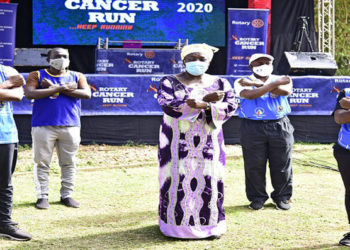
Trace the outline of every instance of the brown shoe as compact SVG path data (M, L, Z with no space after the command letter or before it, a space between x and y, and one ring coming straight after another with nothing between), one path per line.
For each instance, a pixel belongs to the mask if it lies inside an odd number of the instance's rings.
M70 197L69 197L62 199L61 197L61 203L68 207L78 208L80 207L80 203L76 201L72 198Z
M50 205L49 204L48 199L44 198L41 198L40 200L39 198L35 204L35 207L39 209L48 209Z

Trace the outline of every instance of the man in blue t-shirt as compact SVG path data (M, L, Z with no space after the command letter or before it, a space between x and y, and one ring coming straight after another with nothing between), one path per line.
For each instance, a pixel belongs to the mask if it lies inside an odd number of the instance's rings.
M348 218L348 222L350 225L350 88L345 88L338 96L336 105L335 109L333 113L335 122L341 125L341 128L339 132L338 139L337 143L333 146L334 152L334 156L336 159L338 164L338 168L342 178L345 189L345 206ZM343 239L340 240L339 244L344 245L350 247L350 231L344 235Z
M249 65L253 73L252 75L236 80L234 84L236 95L240 97L239 117L242 118L240 133L240 140L243 153L245 172L246 192L248 200L251 202L249 206L251 209L258 210L263 208L266 201L269 197L266 191L266 168L267 160L269 163L271 180L274 190L270 195L277 209L287 210L291 208L289 201L292 194L292 161L291 157L294 140L293 135L294 130L287 116L290 112L290 107L287 98L288 95L292 93L292 80L287 76L280 76L272 75L273 68L272 64L273 60L272 56L265 54L253 54L249 61Z
M32 239L32 236L16 227L17 223L13 222L11 219L13 196L12 175L15 169L17 160L17 151L18 137L16 125L12 113L12 105L11 101L20 101L23 96L23 86L25 82L23 77L13 68L6 66L0 65L0 146L0 237L5 237L14 240L23 241Z
M79 208L80 204L72 198L75 178L75 158L80 142L80 125L81 99L87 99L91 98L91 91L83 74L68 70L69 62L69 55L68 50L61 48L50 49L47 60L51 66L47 69L31 72L28 77L25 92L26 98L30 99L34 99L32 118L32 133L34 156L34 176L37 195L38 200L35 205L37 209L45 209L49 208L49 203L48 199L49 191L49 176L50 164L54 148L56 147L61 171L61 203L69 207Z

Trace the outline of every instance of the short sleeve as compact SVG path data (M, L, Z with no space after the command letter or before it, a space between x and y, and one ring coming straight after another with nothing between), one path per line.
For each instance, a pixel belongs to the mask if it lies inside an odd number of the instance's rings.
M18 75L19 75L18 71L15 69L9 66L5 66L5 73L7 77Z

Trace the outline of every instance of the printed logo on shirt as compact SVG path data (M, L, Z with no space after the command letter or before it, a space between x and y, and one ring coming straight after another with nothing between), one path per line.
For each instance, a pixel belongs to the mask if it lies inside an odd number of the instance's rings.
M284 107L283 109L283 106L277 106L277 112L279 112L279 113L283 111Z
M59 97L59 92L56 93L49 97L51 99L57 99L58 95Z
M263 117L265 112L265 110L263 108L259 107L255 109L256 118L257 117Z

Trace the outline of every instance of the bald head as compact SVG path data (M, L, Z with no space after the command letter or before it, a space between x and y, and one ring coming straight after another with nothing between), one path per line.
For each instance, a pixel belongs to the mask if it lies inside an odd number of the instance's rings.
M50 50L49 50L47 58L48 62L50 59L67 58L68 60L69 56L69 53L67 49L56 47L58 48L54 48Z

